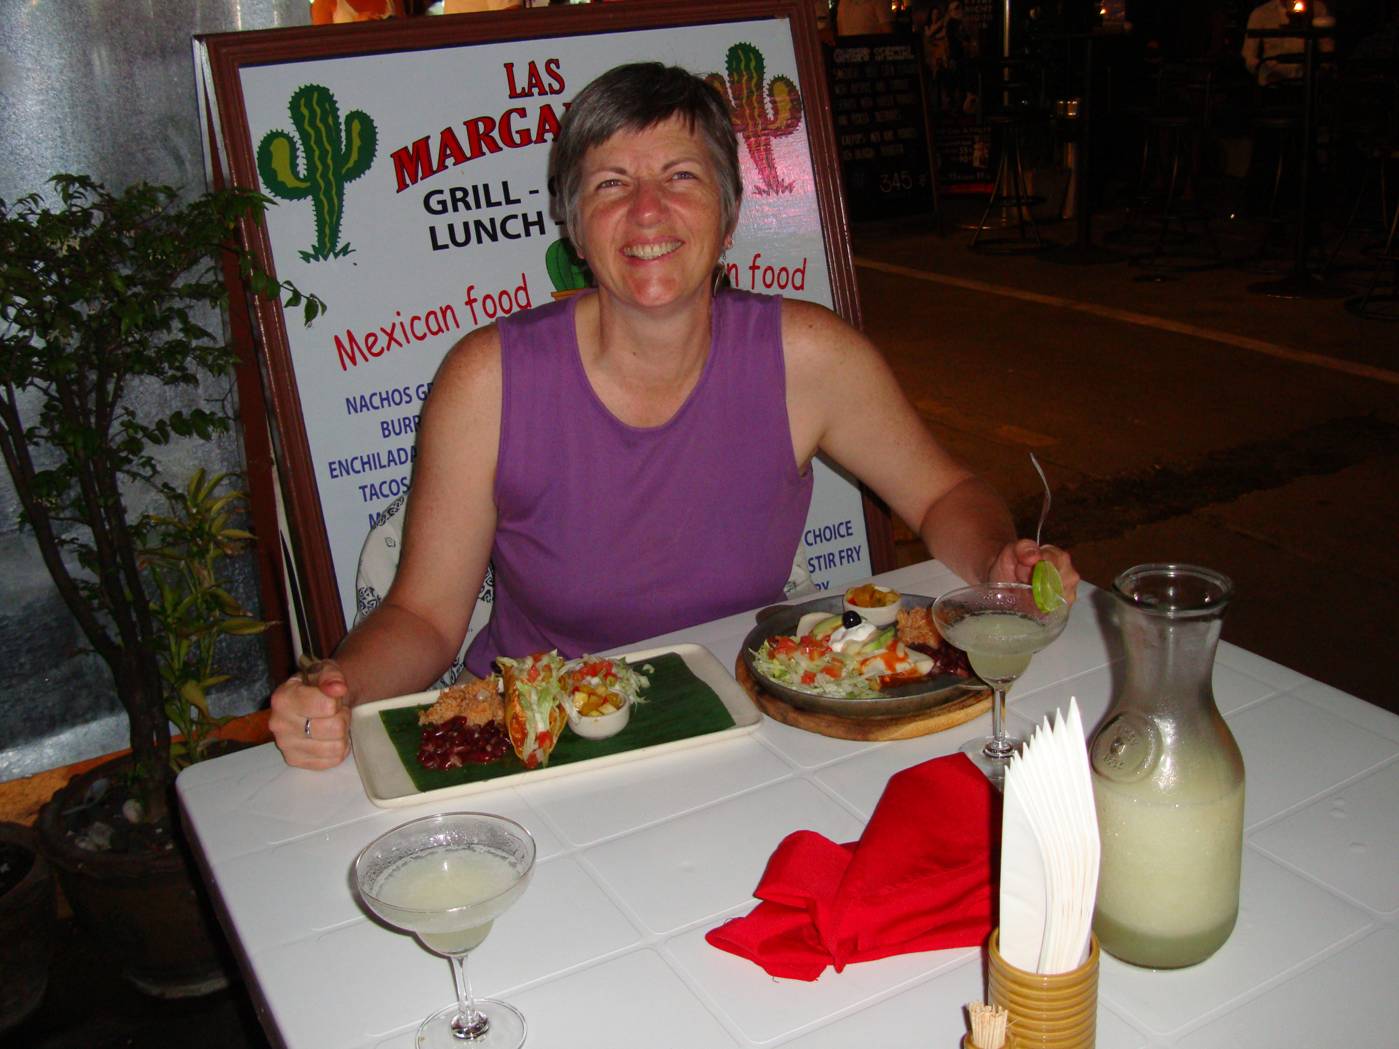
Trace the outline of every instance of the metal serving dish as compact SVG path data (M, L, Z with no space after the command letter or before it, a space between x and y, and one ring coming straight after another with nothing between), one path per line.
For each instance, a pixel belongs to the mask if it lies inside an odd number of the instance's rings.
M776 606L761 613L757 624L744 639L741 652L743 663L754 681L765 691L807 711L846 717L887 717L921 713L965 697L968 692L984 690L986 686L976 677L963 678L948 674L893 687L872 698L835 698L793 688L765 677L755 667L752 655L770 637L793 633L802 616L815 612L828 612L839 616L844 610L842 593L791 606ZM921 595L901 594L900 606L909 609L930 606L935 599Z

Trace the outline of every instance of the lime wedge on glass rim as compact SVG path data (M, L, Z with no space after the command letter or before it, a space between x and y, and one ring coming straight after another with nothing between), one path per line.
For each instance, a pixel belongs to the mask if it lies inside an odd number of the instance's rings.
M1066 603L1061 575L1055 566L1047 560L1042 559L1035 564L1032 570L1031 584L1033 600L1040 611L1047 613Z

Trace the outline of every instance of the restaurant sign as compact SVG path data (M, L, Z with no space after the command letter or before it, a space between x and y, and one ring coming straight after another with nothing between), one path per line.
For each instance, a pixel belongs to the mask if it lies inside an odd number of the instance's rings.
M356 565L368 531L411 486L418 416L444 353L471 329L583 290L588 278L550 213L546 158L575 92L612 66L642 59L678 64L710 79L733 110L745 188L740 222L724 264L732 287L823 302L859 323L846 241L813 26L795 0L755 4L723 0L676 11L669 5L627 4L594 11L566 8L410 20L360 27L279 30L205 37L197 42L214 171L236 184L257 188L274 201L252 238L279 276L323 298L327 312L309 328L269 307L259 308L260 358L297 590L294 603L307 608L307 644L328 651L356 615ZM873 536L859 488L818 462L815 495L799 553L819 587L837 586L887 566L869 550L888 520L875 515Z

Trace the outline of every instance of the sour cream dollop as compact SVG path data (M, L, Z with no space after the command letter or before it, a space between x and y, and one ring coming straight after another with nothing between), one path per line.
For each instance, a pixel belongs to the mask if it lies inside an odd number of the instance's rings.
M851 628L841 627L832 632L827 640L831 648L838 652L843 652L848 649L855 652L880 632L880 628L868 622L863 622Z

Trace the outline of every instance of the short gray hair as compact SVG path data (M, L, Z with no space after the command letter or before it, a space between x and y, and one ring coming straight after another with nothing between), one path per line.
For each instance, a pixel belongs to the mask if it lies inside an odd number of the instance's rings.
M554 218L564 225L570 239L578 247L577 217L582 178L582 162L588 151L622 131L642 131L677 116L686 121L708 148L718 179L723 233L730 234L737 222L743 192L735 132L726 102L712 86L683 68L650 62L618 66L598 77L580 91L564 116L549 158L549 174Z

